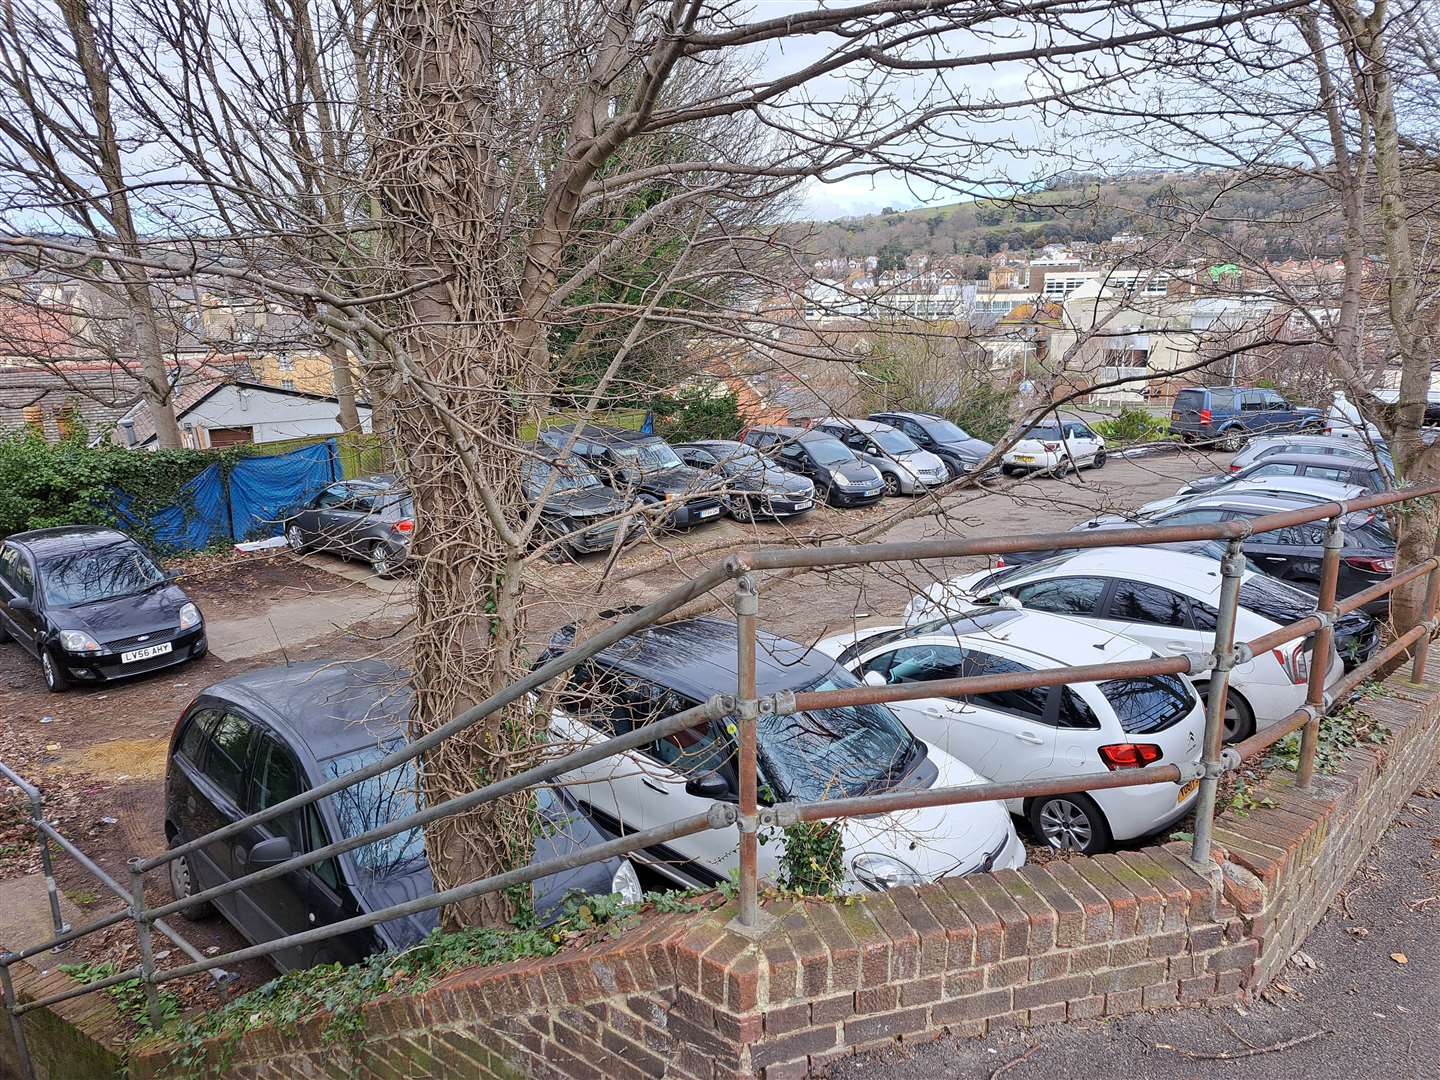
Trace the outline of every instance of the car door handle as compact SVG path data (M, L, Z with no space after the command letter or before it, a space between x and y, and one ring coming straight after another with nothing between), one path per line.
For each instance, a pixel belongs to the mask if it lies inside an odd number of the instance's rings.
M1032 732L1022 731L1015 733L1015 738L1020 741L1036 745L1042 744L1044 740L1040 735Z
M1165 642L1165 649L1180 653L1186 652L1189 647L1187 643L1178 641Z
M647 777L641 777L641 783L648 788L663 795L668 795L669 791L667 787L654 781Z

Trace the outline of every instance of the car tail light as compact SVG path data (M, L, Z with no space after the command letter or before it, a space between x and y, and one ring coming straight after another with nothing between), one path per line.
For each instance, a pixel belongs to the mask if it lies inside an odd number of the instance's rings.
M1271 651L1293 685L1303 685L1308 681L1309 671L1310 653L1305 647L1308 642L1302 641L1297 643L1288 655L1280 647Z
M1233 473L1241 471L1243 467L1242 465L1232 463L1229 467L1229 471Z
M1099 748L1099 755L1108 768L1112 770L1144 767L1160 760L1163 756L1163 750L1159 745L1140 743L1105 744Z
M1201 424L1208 425L1212 423L1213 417L1212 409L1203 409L1199 411L1199 420Z
M393 530L402 534L408 535L413 533L414 529L414 521L411 519L402 519L392 524Z
M1386 574L1392 573L1394 569L1394 557L1346 556L1343 561L1348 565L1353 568L1368 572Z
M1045 442L1041 444L1046 452L1057 452L1060 448L1060 444L1055 442Z

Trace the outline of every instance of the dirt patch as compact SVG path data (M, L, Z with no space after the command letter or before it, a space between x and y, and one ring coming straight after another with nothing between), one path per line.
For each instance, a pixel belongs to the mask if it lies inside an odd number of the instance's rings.
M162 737L121 739L96 743L70 750L61 750L57 756L57 768L79 773L98 779L115 781L163 779L169 739L168 734Z

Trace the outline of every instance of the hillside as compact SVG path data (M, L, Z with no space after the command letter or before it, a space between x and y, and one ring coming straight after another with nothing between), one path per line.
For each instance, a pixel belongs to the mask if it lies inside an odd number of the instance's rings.
M1225 173L1144 175L1101 181L1074 180L1007 200L980 200L808 224L810 234L802 241L817 259L878 257L891 266L910 255L959 256L977 267L1000 250L1023 251L1048 244L1105 243L1121 232L1141 235L1147 245L1159 243L1198 219L1205 223L1199 232L1190 232L1189 249L1229 259L1237 248L1252 256L1301 257L1332 251L1335 239L1330 222L1327 191L1320 185L1287 178L1239 184Z

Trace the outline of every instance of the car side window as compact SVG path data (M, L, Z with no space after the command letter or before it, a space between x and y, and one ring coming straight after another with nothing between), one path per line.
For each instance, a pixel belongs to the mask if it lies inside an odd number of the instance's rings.
M1248 474L1247 478L1256 478L1270 476L1289 476L1298 474L1299 467L1293 463L1287 463L1271 462L1258 467Z
M1191 628L1190 605L1188 598L1169 589L1127 581L1118 581L1112 593L1108 609L1110 617L1149 624L1182 628Z
M1266 408L1284 410L1290 407L1288 402L1280 395L1272 391L1264 391L1263 398Z
M679 450L679 456L689 465L701 468L713 468L717 463L716 459L706 451L701 449L692 447Z
M886 664L882 673L891 684L956 678L960 677L966 654L960 647L935 644L907 646L885 654ZM871 669L868 662L864 670Z
M308 787L298 764L291 752L271 736L259 734L250 784L250 796L246 809L251 812L267 809L299 794ZM304 850L305 838L301 812L292 811L266 823L268 828L289 838L293 849L297 852Z
M314 804L304 807L306 840L305 850L314 851L327 846L332 842L325 826ZM336 860L332 858L310 866L316 876L332 889L338 890L341 884L339 870Z
M1303 476L1333 481L1347 484L1353 481L1353 474L1351 470L1338 467L1306 466L1303 471Z
M1067 729L1098 730L1100 726L1098 718L1084 699L1069 686L1061 686L1060 691L1060 698L1056 721L1056 726Z
M1199 631L1212 632L1216 630L1218 612L1216 608L1197 600L1192 599L1190 606L1193 628Z
M904 433L916 439L926 439L927 435L923 428L918 423L908 420L904 420L900 425Z
M1005 591L1014 596L1025 608L1062 614L1089 615L1095 613L1107 580L1100 578L1068 577L1030 582L1019 585Z
M333 485L323 490L317 498L315 504L317 508L326 509L338 507L345 503L351 494L349 488L343 485Z
M233 713L224 713L217 722L211 735L209 752L205 756L204 774L238 806L242 801L242 790L248 756L254 733L253 725L245 718Z
M1240 411L1245 412L1250 412L1263 411L1265 407L1264 399L1261 395L1254 393L1245 393L1241 399Z
M1052 687L1040 687L1011 691L999 691L965 696L964 700L981 707L1011 714L1039 723L1048 723L1046 714ZM1019 662L985 653L967 651L963 672L964 677L1021 672L1032 670Z
M33 573L27 559L18 548L6 546L0 554L0 574L16 595L28 599L34 599L34 584Z
M183 758L198 768L202 765L205 747L208 743L209 731L219 714L213 709L197 710L189 719L176 750L176 755Z
M1156 524L1168 526L1186 524L1204 524L1220 522L1227 519L1229 512L1219 508L1212 509L1200 509L1182 512L1159 519Z
M673 734L648 746L645 751L647 755L690 780L711 773L720 773L730 780L728 767L733 756L729 742L718 733L713 723L703 722L698 725Z

